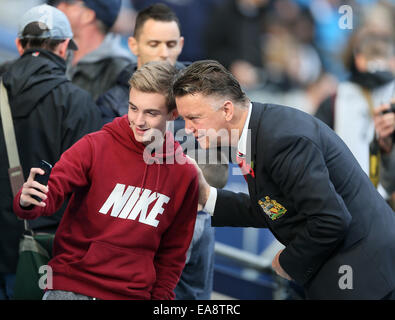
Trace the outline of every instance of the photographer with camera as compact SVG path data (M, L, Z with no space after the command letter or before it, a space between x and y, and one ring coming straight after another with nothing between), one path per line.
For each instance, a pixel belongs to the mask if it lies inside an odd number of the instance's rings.
M380 180L380 161L383 138L378 146L377 137L374 120L375 115L382 113L383 109L378 108L385 103L389 109L389 102L394 98L395 86L394 76L395 64L395 47L392 35L387 31L379 29L360 28L352 37L345 55L345 63L350 69L350 79L339 84L336 94L326 99L319 108L315 116L331 127L342 139L350 149L360 165L384 198L387 198L387 193ZM388 114L382 118L386 119L392 116Z

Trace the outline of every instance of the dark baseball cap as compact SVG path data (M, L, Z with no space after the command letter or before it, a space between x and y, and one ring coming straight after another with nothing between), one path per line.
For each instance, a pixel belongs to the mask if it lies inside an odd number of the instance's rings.
M69 22L67 18L64 13L54 7L45 4L43 5L36 6L28 10L22 17L19 23L18 30L18 38L23 39L30 39L37 38L44 39L46 38L63 40L67 39L71 39L68 48L74 50L78 50L77 46L73 40L73 33ZM33 22L39 22L42 27L43 31L40 35L31 35L27 34L24 31L27 25Z
M120 11L121 5L122 0L81 0L85 6L91 9L95 12L97 19L101 21L109 28L113 26L117 18ZM51 5L56 6L61 2L72 3L79 1L77 0L48 0L47 3Z

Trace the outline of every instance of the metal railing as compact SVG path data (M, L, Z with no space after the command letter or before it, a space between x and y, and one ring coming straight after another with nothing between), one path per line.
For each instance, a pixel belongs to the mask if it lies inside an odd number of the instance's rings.
M253 269L259 272L271 275L273 278L273 300L284 300L287 295L288 281L282 278L276 274L272 268L272 260L262 256L256 255L234 247L219 242L215 242L215 254L229 259L237 264L242 267Z

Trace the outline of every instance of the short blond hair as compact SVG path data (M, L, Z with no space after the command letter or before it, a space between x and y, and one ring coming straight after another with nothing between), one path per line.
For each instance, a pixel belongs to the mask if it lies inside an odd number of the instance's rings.
M177 73L176 68L167 62L160 62L156 61L145 64L136 70L129 81L130 88L133 88L139 91L147 93L158 93L164 95L166 98L166 104L169 112L175 109L176 107L175 101L172 94L172 83L173 79Z

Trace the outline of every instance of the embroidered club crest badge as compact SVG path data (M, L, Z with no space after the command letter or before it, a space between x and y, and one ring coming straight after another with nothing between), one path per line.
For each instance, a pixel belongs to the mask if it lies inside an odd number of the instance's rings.
M271 200L269 196L265 196L265 197L258 201L258 203L266 214L271 220L275 220L279 218L287 212L287 209L276 201L277 200Z

